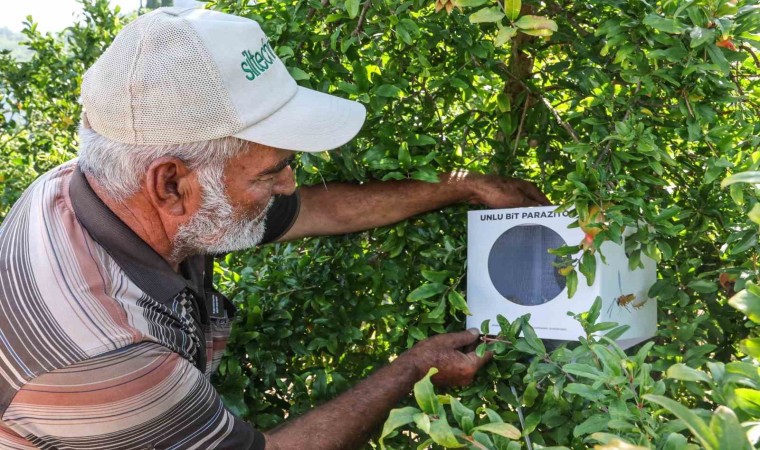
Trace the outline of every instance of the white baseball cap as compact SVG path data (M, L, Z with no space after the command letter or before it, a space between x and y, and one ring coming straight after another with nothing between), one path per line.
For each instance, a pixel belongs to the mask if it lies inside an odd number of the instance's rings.
M356 135L364 122L366 112L362 104L298 86L276 54L273 47L257 22L245 18L202 9L160 8L137 19L124 27L110 46L85 73L81 90L85 124L101 135L118 142L147 145L179 144L231 136L281 149L310 152L329 150L343 145Z

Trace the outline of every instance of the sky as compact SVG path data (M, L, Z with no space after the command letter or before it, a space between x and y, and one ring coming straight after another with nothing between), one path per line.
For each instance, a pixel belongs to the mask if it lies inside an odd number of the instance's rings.
M23 28L22 22L27 15L31 15L38 24L38 29L44 32L49 31L58 31L74 23L75 19L81 12L81 4L74 0L0 0L0 28L6 27L17 33ZM140 6L140 0L109 0L113 6L119 5L124 13L135 10ZM175 5L187 3L187 1L175 1Z

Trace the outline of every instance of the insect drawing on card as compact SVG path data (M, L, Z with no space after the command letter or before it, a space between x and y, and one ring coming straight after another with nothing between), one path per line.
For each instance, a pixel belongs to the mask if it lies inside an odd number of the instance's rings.
M620 308L624 309L630 313L631 309L629 308L640 309L648 302L648 298L638 301L635 294L631 293L627 294L623 294L620 270L617 274L619 293L620 295L612 302L610 304L607 310L607 317L611 319L613 307L616 305Z

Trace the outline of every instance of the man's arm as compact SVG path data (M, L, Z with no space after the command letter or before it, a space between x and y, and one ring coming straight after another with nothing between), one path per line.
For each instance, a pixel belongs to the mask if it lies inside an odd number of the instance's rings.
M462 349L476 342L478 338L477 330L435 336L419 343L413 348L342 395L300 417L290 421L266 434L266 450L310 449L315 450L349 450L359 448L368 441L370 435L387 417L389 412L412 388L415 382L422 378L432 366L440 370L432 379L437 385L463 385L471 383L478 369L488 361L490 355L480 359L474 352L465 353Z
M322 186L310 186L300 188L301 209L293 227L279 240L290 240L308 236L332 235L360 231L394 223L417 214L437 209L451 204L465 201L476 204L483 204L493 208L548 205L550 201L532 183L522 180L459 171L442 175L439 184L412 180L373 182L361 184L334 183Z
M455 385L467 384L488 358L479 358L473 353L464 353L459 350L477 341L477 330L435 336L423 341L388 365L337 398L277 428L265 436L227 410L206 377L189 362L162 346L146 341L41 375L21 388L2 418L4 426L36 445L50 447L115 449L126 448L209 448L243 450L265 449L272 450L348 450L357 448L367 442L370 433L385 420L390 410L432 366L441 370L433 379L436 384Z

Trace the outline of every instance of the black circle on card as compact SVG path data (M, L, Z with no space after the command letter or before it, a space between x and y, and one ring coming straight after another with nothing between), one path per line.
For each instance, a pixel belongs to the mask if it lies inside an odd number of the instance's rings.
M556 298L566 288L566 278L560 274L553 264L557 258L547 250L563 246L565 242L559 234L546 226L529 224L516 226L506 231L496 239L489 253L488 266L489 277L494 286L503 297L511 302L525 306L534 306L544 304Z

